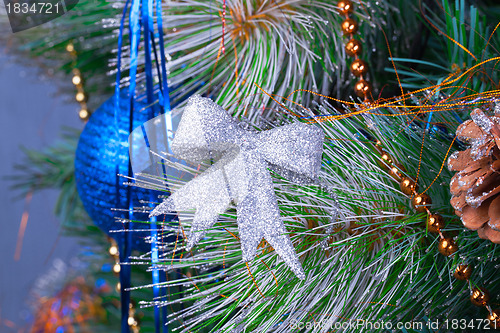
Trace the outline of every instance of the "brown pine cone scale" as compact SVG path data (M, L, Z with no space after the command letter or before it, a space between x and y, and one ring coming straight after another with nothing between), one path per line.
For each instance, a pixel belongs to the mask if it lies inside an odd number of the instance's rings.
M450 191L452 195L450 202L457 215L461 217L464 226L472 230L477 230L479 237L500 244L500 114L489 117L481 109L475 109L471 114L471 118L459 126L456 133L459 140L469 143L470 147L464 151L457 151L448 158L448 168L452 171L457 171L450 183Z

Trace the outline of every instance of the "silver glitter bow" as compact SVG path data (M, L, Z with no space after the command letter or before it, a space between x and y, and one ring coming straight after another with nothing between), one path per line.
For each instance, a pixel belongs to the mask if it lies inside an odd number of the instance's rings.
M245 130L227 114L225 110L208 98L194 96L189 99L171 146L173 153L179 158L196 164L209 160L218 161L199 176L191 180L175 192L153 210L150 215L154 216L176 211L196 210L187 244L188 250L192 248L218 220L218 216L227 210L232 200L237 205L237 221L244 262L250 261L255 257L258 244L264 238L299 278L304 279L305 275L282 221L270 174L268 168L295 182L302 183L315 183L320 168L324 135L320 128L300 123L295 123L260 132L253 132Z

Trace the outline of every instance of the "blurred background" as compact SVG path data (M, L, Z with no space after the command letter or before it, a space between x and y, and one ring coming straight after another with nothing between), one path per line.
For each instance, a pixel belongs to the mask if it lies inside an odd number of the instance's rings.
M27 195L25 191L12 189L14 182L11 177L19 174L19 166L27 162L22 147L33 150L40 150L60 139L63 126L82 129L83 124L78 118L79 103L66 100L58 94L57 84L60 79L41 74L38 67L19 64L9 52L8 45L1 45L0 50L0 154L2 163L0 165L0 201L1 205L0 232L0 323L0 332L16 332L32 321L34 296L32 295L45 279L55 279L59 273L61 282L80 249L78 242L62 234L61 221L55 216L54 209L59 193L54 189L48 189Z

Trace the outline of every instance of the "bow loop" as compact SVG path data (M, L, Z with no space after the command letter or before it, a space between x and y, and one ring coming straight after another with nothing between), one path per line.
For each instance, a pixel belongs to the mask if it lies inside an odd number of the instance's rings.
M260 141L259 152L268 163L270 168L284 177L299 183L311 183L316 182L321 165L322 145L323 145L324 135L321 129L316 127L297 122L260 133L259 137Z
M187 183L154 209L150 215L166 214L175 211L196 210L188 237L188 248L194 246L217 221L219 215L228 209L232 200L237 206L237 221L244 261L251 261L256 253L256 246L264 237L299 278L304 279L305 275L282 221L270 174L268 168L275 170L283 176L297 182L311 182L317 179L321 163L323 136L321 129L300 123L291 124L260 133L245 131L229 116L225 110L207 98L193 96L188 102L172 144L172 150L179 158L198 163L210 159L217 162L200 175Z
M184 111L183 115L172 143L172 150L175 155L180 158L196 164L209 160L215 161L220 159L227 151L232 150L239 149L238 138L246 134L230 116L224 109L207 98L196 95L190 97Z

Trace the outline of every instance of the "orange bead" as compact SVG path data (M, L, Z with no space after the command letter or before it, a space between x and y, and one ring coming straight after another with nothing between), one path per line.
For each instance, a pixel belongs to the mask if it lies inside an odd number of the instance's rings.
M352 57L361 54L362 50L362 43L355 39L350 39L345 46L345 50L348 55Z
M427 222L427 230L432 233L439 233L439 232L445 225L444 220L442 216L438 214L432 214L428 217Z
M370 95L372 90L371 85L368 81L362 79L355 84L354 89L355 92L357 96L362 97L366 97L364 96Z
M356 21L350 18L346 18L342 23L341 27L344 34L345 35L355 34L356 33L358 29L358 25Z
M401 176L401 172L399 170L396 166L394 166L390 168L389 173L390 176L397 180L399 180Z
M441 238L438 245L438 250L441 254L445 256L449 256L453 254L458 250L458 246L457 246L452 238Z
M428 207L432 202L431 198L426 194L418 194L413 197L412 202L413 206L417 212L426 212L428 208Z
M353 5L351 1L347 0L341 0L343 1L339 1L337 5L338 8L340 13L344 15L350 14L353 10Z
M351 63L350 69L352 74L357 77L361 76L367 73L368 69L368 67L367 63L360 59L357 59Z
M483 306L487 305L488 302L490 297L489 298L489 293L485 288L481 288L475 287L472 289L472 293L470 297L470 300L474 305L479 306Z
M393 163L392 157L386 152L382 152L381 159L383 161L387 164L389 165Z
M472 269L470 265L458 265L453 275L454 275L455 278L459 280L468 280L470 277L472 273Z
M400 183L400 188L403 193L407 195L411 195L416 191L418 190L418 184L417 184L411 179L407 177L403 177Z
M82 108L79 112L78 114L80 119L83 121L87 121L90 118L91 114L86 108Z
M396 165L391 167L389 171L389 175L395 179L395 180L400 181L402 178L402 172L400 171L404 171L404 167L400 164L396 164Z
M490 328L491 327L495 329L499 329L500 327L500 309L495 309L489 314L488 314L487 318L489 321Z

